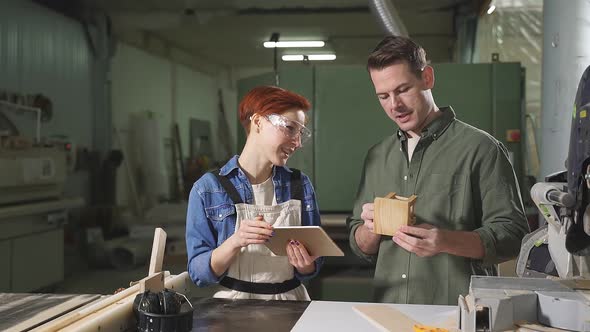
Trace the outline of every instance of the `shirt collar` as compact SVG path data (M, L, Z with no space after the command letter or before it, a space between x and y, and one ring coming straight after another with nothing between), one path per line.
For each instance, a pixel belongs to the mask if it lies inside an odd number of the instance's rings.
M456 118L455 113L451 106L445 106L447 107L442 107L438 110L442 113L424 128L421 133L421 137L425 137L432 136L433 139L438 139L455 119ZM402 142L407 140L407 134L398 128L397 132L397 136Z
M221 168L219 173L221 176L225 176L232 172L233 170L238 169L239 169L239 165L238 161L239 155L235 155ZM286 166L281 167L282 168L288 172L290 173L293 171ZM273 178L276 173L276 169L279 168L275 166L274 168L273 166Z
M221 168L219 173L221 176L225 176L227 175L235 169L239 169L238 158L240 156L236 155L235 155Z

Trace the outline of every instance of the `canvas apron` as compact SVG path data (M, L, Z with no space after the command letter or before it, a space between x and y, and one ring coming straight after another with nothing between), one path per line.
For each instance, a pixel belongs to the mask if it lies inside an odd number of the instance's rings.
M242 248L228 269L227 275L219 282L224 288L213 296L219 298L244 299L285 300L310 300L306 289L294 275L295 268L289 262L287 256L276 256L263 244L251 244ZM301 226L301 200L292 199L277 205L257 205L241 203L235 204L236 212L236 221L235 232L239 229L242 220L252 220L261 214L264 221L275 227L286 226ZM227 188L228 180L223 187L229 192L233 188ZM235 198L235 194L229 196Z

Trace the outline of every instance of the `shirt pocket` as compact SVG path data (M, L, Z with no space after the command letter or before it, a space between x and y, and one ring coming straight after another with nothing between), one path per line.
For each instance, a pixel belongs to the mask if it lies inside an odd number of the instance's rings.
M425 176L425 182L422 184L423 192L419 194L416 204L416 209L417 217L428 223L441 226L447 229L456 229L461 222L464 211L465 192L467 184L466 177L462 175L454 174L439 174L436 173Z
M207 218L215 222L220 222L224 221L227 217L236 213L234 204L223 204L219 205L205 208L205 211Z
M303 199L302 203L301 201L302 206L302 210L306 212L311 212L316 210L316 204L314 199L313 196L311 196Z

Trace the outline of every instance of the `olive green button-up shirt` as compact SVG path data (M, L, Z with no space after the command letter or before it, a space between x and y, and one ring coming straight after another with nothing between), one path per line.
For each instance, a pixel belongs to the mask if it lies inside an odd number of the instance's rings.
M409 162L405 134L399 131L371 148L366 157L364 168L352 215L348 220L351 249L359 256L376 263L375 278L375 300L382 302L426 304L445 304L456 305L459 294L467 294L471 274L492 275L496 273L495 264L518 256L522 238L529 231L517 181L504 146L489 134L456 119L452 108L440 108L443 113L425 128ZM395 244L389 236L382 236L377 255L366 255L359 248L355 239L355 232L364 222L360 217L363 204L373 202L375 197L383 197L390 192L407 197L413 194L418 196L414 208L417 223L427 223L446 230L475 231L480 235L485 249L485 258L478 260L441 253L431 257L418 257Z

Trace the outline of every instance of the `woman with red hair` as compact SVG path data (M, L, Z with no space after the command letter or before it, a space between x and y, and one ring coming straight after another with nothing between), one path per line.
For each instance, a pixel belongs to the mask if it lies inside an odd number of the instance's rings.
M286 166L289 157L310 138L311 132L305 127L306 112L311 108L307 98L281 88L270 86L262 86L252 89L239 104L239 119L247 134L246 144L240 155L235 156L218 171L208 173L195 182L190 194L187 214L186 237L189 275L195 284L200 287L217 283L226 288L216 293L214 297L277 300L310 300L309 296L301 281L311 278L318 274L324 258L310 256L305 247L295 239L286 244L288 257L274 255L264 244L273 234L273 226L320 226L320 217L313 187L308 177L299 171Z

